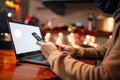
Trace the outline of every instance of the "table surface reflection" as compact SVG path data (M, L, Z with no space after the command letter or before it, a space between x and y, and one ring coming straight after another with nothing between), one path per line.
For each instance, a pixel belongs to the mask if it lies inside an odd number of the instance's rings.
M51 68L41 65L39 65L27 63L17 63L17 61L15 57L14 50L10 49L11 50L1 49L0 50L0 80L60 80L60 78L56 75L54 75L56 74L49 69ZM96 61L94 60L88 60L83 59L79 60L82 61L86 63L95 65L96 63Z
M49 68L49 67L44 66L40 65L33 64L27 63L17 63L17 61L15 57L14 51L12 50L6 50L2 49L2 51L0 48L0 80L61 80L57 77L59 76L54 75L56 74L52 72Z

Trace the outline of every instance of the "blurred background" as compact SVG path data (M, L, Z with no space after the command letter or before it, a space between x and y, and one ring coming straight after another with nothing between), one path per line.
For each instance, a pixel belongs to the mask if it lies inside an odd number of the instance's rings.
M11 39L9 31L7 24L7 20L10 21L14 21L22 23L29 25L35 25L39 27L42 31L43 39L44 37L45 41L51 41L57 44L64 44L71 45L75 47L77 47L80 45L86 47L95 47L99 46L103 43L109 38L111 37L112 32L114 28L114 20L112 16L113 15L106 14L96 7L94 0L0 0L0 48L8 48L8 49L12 47L11 44Z

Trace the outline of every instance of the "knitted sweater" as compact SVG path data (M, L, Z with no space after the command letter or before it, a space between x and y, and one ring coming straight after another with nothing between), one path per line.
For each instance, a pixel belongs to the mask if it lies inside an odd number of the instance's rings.
M74 56L81 57L86 57L91 58L102 59L102 63L99 66L87 64L83 62L77 60L73 58L69 55L65 53L63 53L57 50L52 51L49 55L47 59L49 64L50 64L52 70L63 80L120 80L120 21L119 23L120 15L120 9L118 9L115 13L114 15L115 19L115 27L114 31L112 35L112 39L109 40L101 46L100 47L92 48L82 48L76 49L76 52Z

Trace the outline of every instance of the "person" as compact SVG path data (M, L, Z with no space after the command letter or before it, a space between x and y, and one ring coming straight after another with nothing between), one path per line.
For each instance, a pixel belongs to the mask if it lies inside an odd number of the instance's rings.
M98 47L92 48L84 48L80 46L81 47L76 48L70 47L72 46L62 45L57 45L60 47L64 48L65 51L69 51L69 53L62 51L61 51L56 47L54 43L50 42L39 42L39 41L36 43L42 47L41 50L46 57L48 62L50 65L51 70L57 74L62 80L120 80L120 19L120 9L118 3L119 5L120 0L96 0L97 6L101 8L100 9L108 13L111 13L116 12L114 13L115 23L115 28L112 35L112 38L107 40L104 44ZM102 61L100 65L99 66L95 65L88 64L80 61L73 58L73 56L76 56L80 58L87 58L102 59ZM119 8L116 8L117 7Z

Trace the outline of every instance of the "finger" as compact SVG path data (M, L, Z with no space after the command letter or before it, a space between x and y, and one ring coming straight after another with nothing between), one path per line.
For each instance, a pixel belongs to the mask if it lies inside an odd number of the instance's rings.
M66 45L62 44L55 44L60 47L64 47Z
M37 41L36 44L37 42L37 44L42 46L44 43L44 42Z

